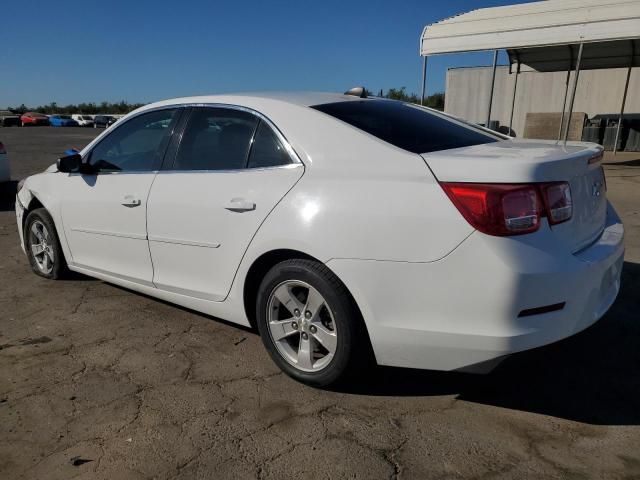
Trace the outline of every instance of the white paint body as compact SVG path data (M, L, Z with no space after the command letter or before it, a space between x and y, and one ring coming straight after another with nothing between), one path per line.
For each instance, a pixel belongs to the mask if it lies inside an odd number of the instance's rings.
M324 263L344 282L362 312L378 364L448 370L463 368L562 339L591 325L606 312L618 293L624 252L622 223L607 201L593 202L576 190L594 174L586 160L600 149L591 144L569 144L565 147L539 142L507 141L422 155L409 153L311 108L307 105L354 99L340 95L318 94L269 95L249 94L172 99L139 110L185 104L227 104L253 109L271 120L280 130L300 162L291 166L230 172L159 172L98 176L95 185L88 185L80 175L58 173L54 167L27 180L16 201L17 222L22 225L24 210L35 197L49 210L55 222L70 269L243 325L250 325L243 301L246 276L252 264L264 254L281 249L299 251ZM552 180L569 181L577 197L575 218L551 228L545 220L538 232L514 237L494 237L473 230L446 195L438 181L531 182ZM566 301L564 310L519 318L519 311ZM235 214L224 208L233 197L255 202L255 210ZM141 208L127 209L121 205L123 198L132 195L141 200ZM108 130L80 152L84 157ZM579 220L588 213L598 220L594 225Z
M74 114L70 117L77 122L79 126L84 126L91 127L95 124L94 123L92 119L92 116L79 114Z

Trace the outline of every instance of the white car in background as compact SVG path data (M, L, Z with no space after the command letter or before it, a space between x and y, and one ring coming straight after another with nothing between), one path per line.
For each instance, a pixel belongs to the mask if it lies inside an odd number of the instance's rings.
M377 364L441 370L481 370L507 355L553 342L585 329L604 314L618 295L623 259L623 225L607 199L601 148L594 144L512 140L416 105L351 95L298 93L206 96L170 100L149 105L132 112L75 155L63 158L45 172L28 178L17 194L16 213L22 244L35 274L56 280L70 269L242 325L256 326L271 357L286 374L312 385L327 385L357 373L372 355Z
M4 144L0 141L0 183L10 181L11 177L8 156Z
M79 126L89 127L93 127L94 123L93 116L89 115L79 114L74 114L70 117L77 122Z

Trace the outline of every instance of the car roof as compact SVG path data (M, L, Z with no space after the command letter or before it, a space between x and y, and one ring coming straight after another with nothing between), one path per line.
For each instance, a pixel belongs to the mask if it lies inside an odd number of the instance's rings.
M364 98L357 96L338 93L293 91L295 92L248 92L184 97L169 99L145 105L127 114L123 120L154 109L194 105L224 105L241 107L253 110L259 113L265 118L280 132L299 158L309 167L330 164L340 164L355 151L371 151L371 149L388 151L390 155L402 155L413 158L415 154L406 152L320 111L309 107L323 104L344 102L393 101L376 97ZM86 146L82 153L86 153L100 137ZM343 139L336 143L335 138Z
M243 105L253 103L253 101L268 100L294 105L307 107L320 104L347 101L355 101L362 100L362 98L351 95L327 92L313 92L303 91L283 92L272 91L268 92L245 92L222 94L184 97L170 99L146 105L143 109L175 104L222 103L227 103Z

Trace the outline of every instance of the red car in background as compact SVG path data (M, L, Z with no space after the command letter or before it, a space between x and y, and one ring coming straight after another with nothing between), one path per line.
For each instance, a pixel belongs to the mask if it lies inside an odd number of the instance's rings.
M39 125L49 125L49 118L45 115L40 113L34 112L25 112L20 118L21 124L22 126Z

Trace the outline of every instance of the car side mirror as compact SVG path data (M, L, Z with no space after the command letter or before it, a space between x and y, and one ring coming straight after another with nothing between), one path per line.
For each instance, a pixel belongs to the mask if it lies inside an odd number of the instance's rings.
M82 157L77 153L76 153L62 157L57 160L57 165L58 171L65 173L69 173L76 172L80 171L82 163Z

